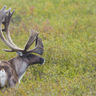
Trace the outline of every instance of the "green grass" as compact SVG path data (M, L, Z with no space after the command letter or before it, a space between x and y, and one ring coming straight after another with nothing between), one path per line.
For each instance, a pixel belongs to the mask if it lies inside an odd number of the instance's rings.
M10 7L15 10L15 15L14 13L13 19L10 26L10 31L13 39L15 43L19 46L23 48L25 43L28 38L30 31L30 29L34 29L41 32L39 36L43 39L44 47L45 51L43 56L46 60L45 65L41 66L40 65L36 65L29 67L20 84L18 85L14 88L9 89L4 92L0 92L1 96L96 96L96 1L94 0L40 0L8 0L1 0L0 3L0 8L1 8L5 5L7 5L8 9ZM0 60L7 60L13 57L14 57L15 53L7 53L2 51L6 46L0 40Z

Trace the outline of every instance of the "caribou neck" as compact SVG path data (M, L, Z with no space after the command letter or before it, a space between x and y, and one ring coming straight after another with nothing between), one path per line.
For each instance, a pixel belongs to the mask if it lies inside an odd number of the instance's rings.
M15 68L17 74L19 78L23 75L27 68L29 64L28 60L26 60L28 59L20 56L16 56L18 57L13 58L8 61L9 62L16 67Z

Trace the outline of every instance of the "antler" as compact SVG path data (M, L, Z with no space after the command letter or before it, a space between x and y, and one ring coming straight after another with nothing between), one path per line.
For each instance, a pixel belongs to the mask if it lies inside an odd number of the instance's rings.
M0 23L2 23L3 22L5 17L6 17L6 14L12 9L10 8L7 10L5 10L6 6L4 6L0 11Z
M34 31L35 30L32 30L28 41L27 42L24 48L25 51L29 49L29 47L33 44L37 37L39 33Z
M4 50L7 52L15 52L20 53L21 51L22 54L31 53L36 53L42 55L44 50L43 49L43 44L41 39L37 37L39 36L38 35L39 33L34 31L34 30L31 31L31 35L30 35L29 39L26 44L24 50L16 46L13 42L10 36L10 33L8 29L11 18L14 12L13 10L12 14L10 11L11 9L7 11L5 11L5 8L7 7L5 7L1 9L0 12L0 37L3 42L10 48L12 49L10 50ZM34 40L36 44L34 49L27 51L34 42ZM5 38L2 32L3 31L7 32L6 33L6 35L7 41ZM4 24L5 27L2 31L1 25L2 24ZM1 14L5 13L4 14L4 15ZM8 15L6 14L9 13Z
M9 29L8 31L10 21L12 16L14 12L14 9L13 12L10 12L10 10L8 16L5 17L5 21L2 22L2 23L5 27L5 28L1 30L6 32L6 37L9 42L15 47L17 47L13 42L10 36L10 34Z
M35 48L31 50L28 51L28 53L36 53L42 55L44 50L43 48L43 44L41 39L37 37L36 39Z
M31 50L27 51L27 53L36 53L42 55L44 50L43 48L43 44L41 39L37 37L39 36L38 35L39 33L34 31L33 29L31 32L31 34L28 41L27 40L27 44L25 46L24 50L28 50L29 48L33 43L35 40L35 48Z
M9 42L10 40L7 41L4 36L2 32L2 27L1 29L2 22L4 25L4 21L6 25L5 24L6 31L8 29L8 25L9 25L6 20L7 20L10 18L6 19L8 16L11 17L9 16L10 14L7 16L7 13L11 13L10 12L11 8L10 8L7 10L5 10L6 6L4 6L0 11L0 37L3 42L10 48L11 48L11 51L16 51L14 52L20 51L24 51L22 49L17 47L18 46L12 46L14 45ZM9 21L10 21L11 20L9 20Z

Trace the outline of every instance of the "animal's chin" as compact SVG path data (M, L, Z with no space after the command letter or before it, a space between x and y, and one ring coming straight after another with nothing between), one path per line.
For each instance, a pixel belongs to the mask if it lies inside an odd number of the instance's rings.
M46 61L42 58L40 58L40 63L42 66L45 62Z

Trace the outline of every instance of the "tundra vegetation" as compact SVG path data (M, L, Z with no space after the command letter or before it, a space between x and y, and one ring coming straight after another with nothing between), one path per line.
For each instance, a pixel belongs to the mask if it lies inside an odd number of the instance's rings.
M43 56L46 60L44 65L40 66L41 65L34 65L30 67L29 67L19 85L18 87L18 83L15 88L10 88L6 90L2 89L0 92L0 96L96 96L96 1L94 0L40 0L21 0L15 1L17 0L11 0L7 1L5 0L1 0L0 3L0 9L5 5L7 5L7 8L12 7L10 8L15 9L15 12L11 21L10 30L13 41L22 48L23 48L26 41L27 40L30 33L30 29L32 29L36 30L40 32L40 35L38 35L42 38L44 45L44 52ZM7 48L0 39L0 60L7 60L17 55L14 53L9 53L2 51L2 49ZM34 46L30 47L33 48Z

